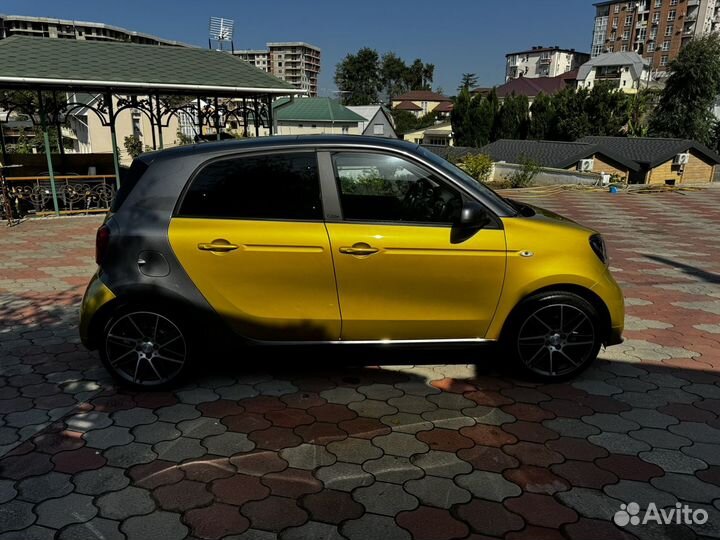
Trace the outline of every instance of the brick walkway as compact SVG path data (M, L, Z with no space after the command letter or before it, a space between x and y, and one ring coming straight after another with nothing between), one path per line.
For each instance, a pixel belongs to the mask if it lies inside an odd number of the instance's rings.
M687 194L623 195L572 193L531 201L562 212L604 232L612 249L612 265L626 292L628 310L626 344L606 351L597 365L571 384L541 385L518 382L497 374L489 361L475 370L467 353L448 366L448 353L423 356L407 352L367 359L365 363L399 363L400 367L297 366L299 359L272 363L262 359L237 359L236 368L214 368L200 381L171 393L132 394L112 388L96 357L77 343L77 306L93 267L93 237L99 218L58 219L27 222L0 235L0 539L245 539L441 539L668 538L720 537L720 209L720 189ZM708 511L709 521L703 525L644 525L618 528L610 521L621 504L671 506L679 502ZM260 360L273 371L257 370Z

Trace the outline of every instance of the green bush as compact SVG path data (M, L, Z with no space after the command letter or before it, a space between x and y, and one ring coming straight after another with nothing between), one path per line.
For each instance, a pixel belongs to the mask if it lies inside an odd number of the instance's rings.
M534 179L541 171L543 168L532 160L523 158L520 164L520 169L512 173L508 178L512 188L522 188L531 186Z
M493 160L487 155L483 154L467 155L463 162L462 167L469 175L480 182L484 183L488 181L492 172L493 166Z

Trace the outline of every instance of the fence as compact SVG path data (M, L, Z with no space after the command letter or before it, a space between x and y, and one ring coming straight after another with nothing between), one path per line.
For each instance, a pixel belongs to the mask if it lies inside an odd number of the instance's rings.
M55 182L59 208L62 213L69 214L104 212L110 208L116 192L114 175L64 175L55 177ZM42 215L54 213L50 176L23 176L6 178L5 193L0 193L0 198L4 199L6 193L9 200L9 205L14 217L23 217L27 215ZM0 211L4 214L7 207L3 202L0 206Z

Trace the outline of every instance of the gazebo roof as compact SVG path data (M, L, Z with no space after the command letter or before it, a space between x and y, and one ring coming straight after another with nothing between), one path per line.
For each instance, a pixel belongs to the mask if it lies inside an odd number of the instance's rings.
M42 39L31 37L15 36L0 41L0 87L18 86L35 89L60 89L111 90L117 92L138 93L144 91L225 96L263 94L290 95L304 92L228 53L198 48L78 40Z

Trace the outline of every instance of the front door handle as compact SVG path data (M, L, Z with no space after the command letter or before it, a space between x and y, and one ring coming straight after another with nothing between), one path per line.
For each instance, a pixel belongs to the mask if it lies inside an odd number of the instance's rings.
M198 243L198 249L202 251L207 251L219 253L224 253L236 250L240 247L238 245L232 244L225 240L221 239L217 239L209 243Z
M374 254L380 251L378 248L371 247L371 246L365 243L357 243L350 247L342 247L339 249L340 253L358 256L366 256Z

